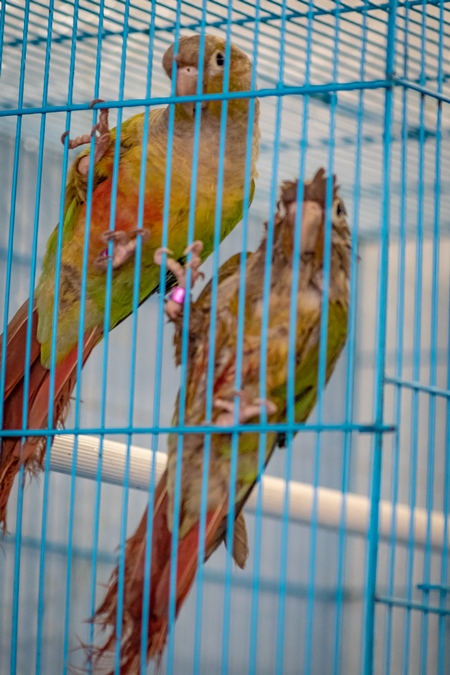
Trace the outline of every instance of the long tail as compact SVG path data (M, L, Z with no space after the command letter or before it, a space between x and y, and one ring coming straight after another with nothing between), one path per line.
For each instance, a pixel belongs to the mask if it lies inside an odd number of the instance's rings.
M18 311L8 326L2 425L2 429L22 429L26 346L28 318L28 300ZM0 528L6 531L7 502L16 475L23 463L27 472L36 473L42 466L46 445L44 437L31 436L22 441L21 437L3 437L0 442ZM27 429L45 429L48 423L49 405L50 371L40 363L40 345L37 339L37 312L34 306L32 316L31 343L29 369ZM72 350L55 368L53 413L52 426L62 423L67 415L70 396L75 385L78 350L76 345ZM85 337L83 352L83 364L102 336L101 329L96 329ZM3 337L0 337L0 351L2 346Z
M167 527L167 516L168 500L166 471L161 478L155 491L150 572L150 585L149 608L146 654L148 659L161 657L167 638L168 629L172 534ZM147 519L146 511L135 533L126 542L121 636L120 675L129 675L140 672L141 658L141 637L144 595ZM119 571L117 565L112 574L104 600L91 620L109 634L104 644L99 647L85 646L88 662L92 663L95 674L114 675L114 657L117 631L118 583ZM177 574L175 606L177 614L193 583L198 561L199 525L197 524L179 541L177 559ZM208 558L212 548L217 548L217 533L227 511L227 503L206 515L205 549Z

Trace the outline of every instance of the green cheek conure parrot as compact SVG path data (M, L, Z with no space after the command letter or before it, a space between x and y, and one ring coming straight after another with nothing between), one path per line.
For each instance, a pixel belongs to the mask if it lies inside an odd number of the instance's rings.
M136 241L141 236L142 244L139 296L140 302L156 291L159 285L160 269L154 262L154 253L162 244L167 157L171 147L170 199L168 209L168 245L176 258L181 258L187 243L193 164L196 104L191 102L175 103L173 134L169 139L170 106L150 111L147 147L143 148L144 114L133 116L122 124L120 131L120 150L114 230L110 230L110 218L116 131L108 128L108 110L102 110L92 133L100 132L95 145L93 186L87 261L82 260L86 227L86 199L89 163L89 148L79 155L70 171L66 191L62 241L53 406L49 406L50 365L54 307L58 228L50 237L33 300L30 363L25 365L28 301L18 310L2 339L7 340L2 425L3 430L22 428L24 379L26 368L29 372L29 384L26 428L31 430L57 426L65 420L70 396L76 381L80 312L80 302L83 266L87 264L87 271L82 358L83 364L103 335L108 255L112 241L112 278L110 328L114 327L132 312ZM221 193L220 239L228 235L242 217L245 180L250 180L250 201L253 197L259 144L258 101L253 106L253 120L249 119L250 103L248 98L235 98L226 103L226 137L221 139L221 116L225 103L220 100L202 101L195 200L195 236L204 242L202 260L213 251L217 196ZM203 94L219 94L223 90L228 54L229 92L250 91L252 63L241 50L218 37L206 35L204 41L202 88ZM0 456L0 526L6 531L6 506L14 478L23 463L30 472L41 467L46 439L30 435L22 444L21 437L2 437ZM170 78L175 61L177 96L196 95L199 70L200 35L180 38L177 53L173 44L165 53L162 65ZM142 151L146 153L145 186L142 227L138 227L139 189ZM250 123L252 131L251 167L246 179L247 137ZM221 141L224 145L222 185L218 186ZM71 148L90 142L87 134L69 142Z
M303 187L302 217L299 260L293 260L298 188L298 182L284 182L275 220L271 264L270 297L263 298L267 238L246 260L244 325L240 392L235 392L240 274L238 254L221 267L218 278L212 417L207 416L206 405L208 377L211 285L207 286L190 309L185 411L183 423L186 427L204 425L208 421L223 428L223 432L211 434L204 552L207 559L226 537L231 459L232 435L225 430L237 420L239 424L257 424L263 406L269 423L285 423L287 419L288 360L293 266L299 265L296 324L295 420L299 423L306 421L316 402L324 283L324 238L327 182L324 170L320 169ZM174 524L174 501L178 438L176 434L169 436L168 466L155 490L152 534L147 658L161 657L168 632L172 534L174 526L178 531L177 572L175 606L178 612L193 582L198 564L199 528L203 475L204 433L185 433L182 448L181 490L179 519ZM328 331L326 361L326 381L330 378L347 337L351 243L345 208L333 178L331 262L328 296ZM145 568L147 517L146 512L136 532L126 543L125 559L120 672L124 675L139 672L141 633ZM249 549L242 509L258 477L259 433L246 431L239 436L232 554L238 566L244 568ZM112 674L111 663L115 647L119 572L116 566L104 599L92 620L109 634L104 645L88 648L88 658L94 662L94 671ZM183 304L186 284L186 272L177 261L169 259L167 264L180 284L167 303L166 312L175 323L176 360L180 364ZM261 331L264 311L268 313L267 350L263 356L267 365L265 400L260 400ZM199 273L202 241L192 244L191 277L194 282ZM265 463L277 445L277 432L267 432L266 437ZM173 424L178 425L178 401ZM156 261L160 260L165 249L157 252Z

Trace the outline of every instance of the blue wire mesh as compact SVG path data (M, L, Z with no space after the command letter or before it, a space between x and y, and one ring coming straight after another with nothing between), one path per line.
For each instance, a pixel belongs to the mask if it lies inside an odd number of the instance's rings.
M48 235L63 217L63 190L72 158L59 139L68 127L72 137L88 131L99 115L89 102L101 96L110 110L111 126L151 106L175 100L160 63L166 48L181 35L206 32L225 36L252 57L261 108L261 147L256 195L242 222L203 265L207 280L232 253L257 247L264 222L273 214L281 179L309 177L320 165L337 174L350 217L354 249L348 345L326 390L319 394L318 406L302 431L288 419L286 449L277 451L266 472L280 478L332 489L349 497L340 502L333 526L323 527L316 491L310 521L293 518L286 490L281 519L263 513L261 490L248 521L251 555L244 572L234 570L229 556L221 549L197 573L197 582L172 630L163 663L163 672L176 673L445 673L449 671L449 536L446 516L450 509L450 413L449 322L450 194L444 178L449 174L450 3L421 1L374 3L361 0L323 3L295 0L174 2L55 0L20 2L2 0L0 16L0 207L4 222L0 232L0 249L3 328L35 287ZM165 450L178 383L184 380L173 364L171 327L164 324L163 297L153 297L140 307L136 290L133 315L108 335L108 312L105 337L79 375L75 398L65 430L47 430L47 451L55 435L76 433L70 476L51 471L52 456L48 450L43 475L23 488L18 480L9 507L8 531L0 558L0 673L67 673L69 664L82 663L76 636L92 641L92 628L82 622L93 613L118 552L122 571L125 538L133 531L152 492L131 490L131 444L153 451ZM125 444L127 465L121 485L102 483L102 447L108 438ZM84 469L77 464L77 448L85 433L98 436L100 452L94 459L94 481L82 477ZM357 494L371 499L365 537L352 526L351 498ZM143 161L140 187L142 196L145 165Z

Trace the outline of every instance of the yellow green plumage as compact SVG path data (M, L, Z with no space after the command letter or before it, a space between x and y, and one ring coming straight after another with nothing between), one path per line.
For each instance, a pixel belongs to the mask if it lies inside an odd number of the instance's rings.
M49 240L34 298L31 369L35 368L36 376L30 377L28 428L41 428L62 422L67 412L69 398L76 381L82 276L86 270L83 363L103 335L108 255L112 251L112 282L109 327L113 328L132 312L137 238L141 236L139 303L156 291L160 280L160 270L153 260L155 250L162 245L167 161L169 148L171 152L170 195L167 215L168 223L167 243L177 257L181 257L187 243L195 135L195 104L175 103L173 133L169 139L169 107L150 110L147 146L143 147L145 115L141 113L125 121L120 128L120 152L117 185L113 185L113 176L116 130L109 130L105 121L107 113L101 113L102 131L96 141L90 223L86 223L89 148L79 155L69 173L66 191L62 241L56 350L57 382L53 411L48 409L48 368L50 364L55 296L55 278L58 232L54 230ZM220 240L241 220L246 180L250 182L249 195L253 197L259 141L257 101L254 110L250 174L245 176L250 103L248 98L229 101L227 105L223 181L218 186L222 100L202 103L198 151L194 236L205 241L203 257L207 257L213 250L217 194L221 192ZM23 384L27 310L25 304L12 321L8 333L8 349L17 362L7 383L3 423L5 428L20 428L23 403ZM179 39L177 55L171 46L164 56L163 65L170 78L175 59L176 94L197 93L200 36L192 36ZM6 502L14 476L23 461L30 467L36 444L7 438L3 443L0 461L0 523L5 524ZM202 91L207 94L223 91L225 40L205 35ZM251 62L242 51L231 44L229 66L231 91L249 91L251 82ZM142 224L138 219L141 160L143 151L147 156ZM112 191L116 192L116 207L112 232L110 225ZM88 141L87 136L69 142L71 148ZM87 261L83 255L86 235L89 239Z

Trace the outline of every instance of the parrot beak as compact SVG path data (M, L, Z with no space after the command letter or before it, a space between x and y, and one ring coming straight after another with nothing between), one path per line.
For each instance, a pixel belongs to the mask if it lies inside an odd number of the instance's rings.
M176 92L177 96L188 96L197 94L198 70L195 66L183 66L177 68ZM186 102L181 104L192 118L195 114L196 102ZM207 103L205 100L201 105L202 109L207 108Z
M320 227L323 221L323 209L316 201L303 201L302 225L301 230L301 253L314 252L316 249ZM288 210L289 218L294 225L295 215L297 204L294 202L289 205Z

